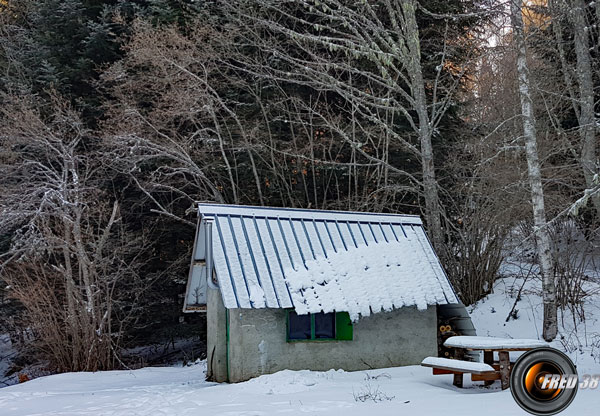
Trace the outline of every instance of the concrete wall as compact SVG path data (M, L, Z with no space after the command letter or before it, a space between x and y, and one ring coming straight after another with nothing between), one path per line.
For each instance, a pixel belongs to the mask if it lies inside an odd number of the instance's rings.
M354 323L353 341L330 341L286 342L286 315L284 309L229 309L229 382L240 382L259 375L286 369L298 370L302 369L321 370L337 369L352 370L419 364L425 356L437 356L437 321L435 305L424 311L419 311L415 308L407 308L385 313L378 313ZM208 341L209 373L212 368L213 380L227 381L226 353L222 331L225 326L225 315L223 306L217 291L211 290L209 294L208 311ZM214 358L210 358L214 346L215 350Z
M220 291L214 289L208 288L207 293L207 379L222 382L227 381L227 364L226 339L227 335L226 318L227 312L223 303Z

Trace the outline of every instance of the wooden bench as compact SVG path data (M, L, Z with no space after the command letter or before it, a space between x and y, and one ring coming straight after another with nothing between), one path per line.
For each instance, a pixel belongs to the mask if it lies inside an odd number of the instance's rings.
M485 363L465 361L458 359L451 359L439 357L427 357L422 361L421 366L433 368L433 375L446 374L454 374L453 386L463 387L463 374L470 373L473 381L486 381L500 379L500 375L496 369L490 365Z

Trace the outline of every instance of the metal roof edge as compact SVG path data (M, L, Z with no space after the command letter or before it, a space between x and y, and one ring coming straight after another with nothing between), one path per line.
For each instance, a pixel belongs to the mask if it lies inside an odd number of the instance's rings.
M262 217L271 217L275 218L283 216L296 219L321 220L333 220L367 222L379 222L409 224L414 225L423 225L421 218L416 215L351 211L323 210L295 208L269 207L242 205L235 205L215 203L196 202L198 214L215 215L232 215Z

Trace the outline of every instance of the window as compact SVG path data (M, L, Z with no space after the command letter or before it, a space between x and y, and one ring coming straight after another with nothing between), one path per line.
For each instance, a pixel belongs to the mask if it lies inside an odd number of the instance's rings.
M294 310L287 310L287 341L340 340L352 340L353 332L352 323L347 312L322 313L303 315L298 315Z
M311 315L298 315L293 311L288 313L288 338L291 340L296 340L311 339Z
M314 315L314 329L315 339L335 339L335 313L319 313Z

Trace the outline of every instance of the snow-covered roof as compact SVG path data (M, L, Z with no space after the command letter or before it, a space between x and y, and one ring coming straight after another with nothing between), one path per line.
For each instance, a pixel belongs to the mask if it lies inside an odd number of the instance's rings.
M348 311L353 319L381 311L410 305L424 310L428 305L458 303L457 298L426 235L419 217L404 215L237 206L199 203L198 208L201 219L199 230L206 229L206 222L211 222L213 263L225 308L295 308L299 314L334 311Z

